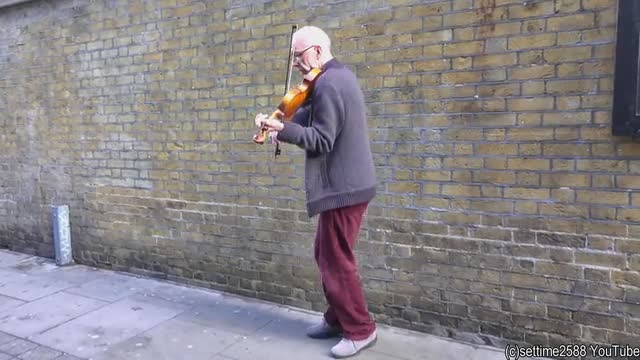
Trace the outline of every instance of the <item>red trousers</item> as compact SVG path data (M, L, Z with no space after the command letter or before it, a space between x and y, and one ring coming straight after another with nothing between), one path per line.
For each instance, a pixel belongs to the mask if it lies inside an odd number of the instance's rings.
M375 329L375 324L369 314L360 281L356 259L353 251L360 228L363 215L369 203L363 203L352 206L326 211L319 215L317 231L314 247L315 259L319 267L324 292L329 306L324 315L326 322L331 325L341 327L345 338L352 340L361 340L367 338Z

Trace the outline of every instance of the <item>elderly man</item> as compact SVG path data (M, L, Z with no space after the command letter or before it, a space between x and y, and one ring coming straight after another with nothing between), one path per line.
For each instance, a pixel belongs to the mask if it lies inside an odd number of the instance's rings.
M342 335L341 341L331 349L331 354L337 358L350 357L375 344L377 339L375 323L369 313L360 281L354 248L364 214L369 203L376 196L376 178L372 154L369 141L364 97L354 74L331 55L331 41L325 32L318 27L306 26L294 33L292 44L294 57L293 66L308 78L312 69L320 69L321 73L315 82L314 89L305 105L298 109L291 122L282 122L260 113L255 117L257 127L267 127L272 139L296 145L306 150L305 163L305 186L307 201L307 210L310 217L319 214L318 224L314 247L315 257L320 273L324 292L329 305L320 323L310 328L307 335L313 338L327 338Z

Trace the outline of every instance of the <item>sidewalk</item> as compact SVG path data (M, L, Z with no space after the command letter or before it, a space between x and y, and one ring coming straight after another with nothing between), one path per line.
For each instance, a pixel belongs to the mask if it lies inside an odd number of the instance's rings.
M178 285L158 280L139 277L77 265L58 268L52 260L8 251L0 250L0 359L61 360L95 359L102 360L267 360L330 359L329 350L339 339L315 340L305 337L305 328L320 319L320 314L297 310L208 290ZM377 346L364 351L353 359L384 360L428 360L453 359L476 360L504 360L504 354L499 349L470 345L425 334L379 325Z

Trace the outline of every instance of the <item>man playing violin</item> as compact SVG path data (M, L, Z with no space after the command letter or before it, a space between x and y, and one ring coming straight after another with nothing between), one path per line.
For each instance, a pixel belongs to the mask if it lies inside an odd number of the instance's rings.
M269 130L269 136L274 140L297 145L305 150L305 186L308 217L319 216L314 248L314 254L319 270L325 296L329 306L320 323L309 328L307 335L313 338L326 338L342 336L341 341L331 349L331 354L338 359L355 355L363 349L374 345L377 339L375 323L369 313L360 281L354 249L364 213L369 203L376 195L376 178L373 159L369 141L364 97L354 73L333 57L330 50L331 42L326 33L318 27L304 26L294 33L292 41L293 66L307 78L315 73L311 69L321 69L308 100L297 110L291 121L283 122L263 114L258 114L255 119L256 126Z

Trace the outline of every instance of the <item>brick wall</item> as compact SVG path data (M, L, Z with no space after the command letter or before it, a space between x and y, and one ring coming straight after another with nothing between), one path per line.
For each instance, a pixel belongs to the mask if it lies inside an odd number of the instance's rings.
M640 144L610 135L617 2L613 0L551 0L343 1L316 6L302 2L64 0L53 2L34 1L0 10L0 242L11 249L51 256L50 205L70 203L75 254L77 262L181 280L281 303L323 309L311 247L316 222L304 213L303 154L297 147L283 146L283 155L274 160L271 147L252 144L254 113L272 111L283 91L290 24L320 24L332 35L336 57L354 68L366 92L380 193L368 211L358 250L370 307L379 322L482 343L501 344L504 340L543 344L577 341L588 343L640 343Z

